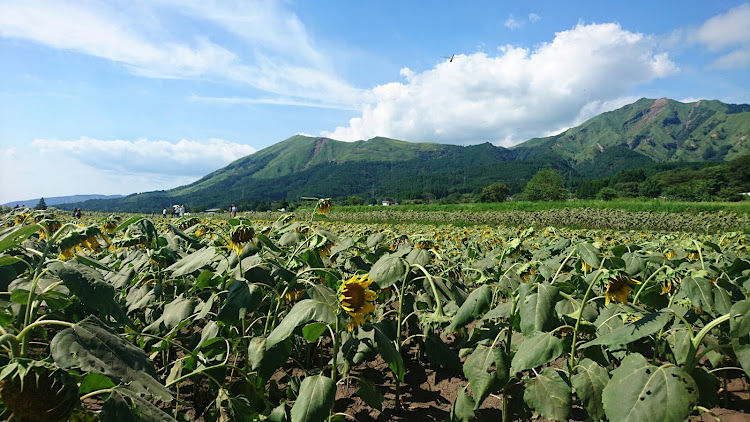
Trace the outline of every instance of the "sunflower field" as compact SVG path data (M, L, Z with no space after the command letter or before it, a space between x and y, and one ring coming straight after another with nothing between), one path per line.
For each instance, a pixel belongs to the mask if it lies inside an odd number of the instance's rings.
M682 421L689 419L711 420L750 413L750 265L749 236L742 231L721 230L720 223L711 232L575 229L520 220L518 224L470 226L341 222L314 216L331 212L331 203L321 199L311 214L285 214L274 220L91 214L78 221L53 210L15 209L0 220L0 419L16 421L209 421L532 420ZM434 386L450 379L454 390Z

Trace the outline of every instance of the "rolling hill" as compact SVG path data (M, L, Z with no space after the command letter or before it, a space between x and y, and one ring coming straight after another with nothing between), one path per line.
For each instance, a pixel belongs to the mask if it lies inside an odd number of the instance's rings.
M303 196L343 198L353 194L364 198L383 198L402 199L421 198L426 194L439 198L473 192L499 180L509 186L512 192L518 192L539 169L550 167L559 170L571 184L611 176L620 171L639 168L668 169L691 163L714 161L729 161L750 153L750 105L732 105L714 101L683 103L663 98L659 99L643 99L614 111L604 113L558 135L530 140L509 149L488 144L462 146L428 143L414 143L379 137L365 141L347 142L297 135L231 163L188 185L169 190L135 194L116 199L94 200L69 205L95 210L152 211L174 203L183 203L194 208L226 207L233 202L296 200Z

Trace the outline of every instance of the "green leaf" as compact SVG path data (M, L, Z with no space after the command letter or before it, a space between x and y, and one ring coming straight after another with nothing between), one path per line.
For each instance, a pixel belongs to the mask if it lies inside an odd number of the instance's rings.
M531 369L551 361L562 355L563 351L563 345L561 340L556 337L551 333L537 333L523 340L511 362L511 374L515 374L524 370Z
M283 318L281 322L271 333L268 337L266 347L270 347L282 341L290 336L296 327L311 321L316 321L328 324L334 324L336 320L335 308L327 303L312 299L305 299L295 304L288 314Z
M547 367L535 377L530 379L526 384L526 388L524 392L524 400L530 407L538 412L545 418L555 420L567 420L571 405L571 388L565 379L561 376L559 371L551 367Z
M291 354L292 342L288 339L269 347L265 337L253 337L250 341L248 348L248 359L253 370L258 372L259 377L266 381L275 373L274 372L283 366Z
M382 394L378 391L374 383L367 381L363 379L359 378L358 380L359 386L356 395L360 397L370 407L379 411L382 411L382 406L383 398Z
M369 278L373 280L381 289L391 286L401 281L408 270L406 265L401 258L391 255L384 255L371 267L369 274Z
M733 304L730 311L730 334L735 339L750 335L750 299L746 299Z
M472 291L459 309L457 313L454 317L450 325L446 328L446 332L453 332L462 328L467 324L479 318L485 312L489 309L492 299L492 292L489 286L483 285Z
M114 270L96 261L80 255L76 255L75 258L79 263L83 264L101 271L109 272L113 272Z
M712 283L708 280L702 277L685 277L681 284L681 290L683 290L692 303L695 308L703 310L713 315L713 295L712 291L713 287Z
M683 327L684 328L673 329L672 333L667 338L675 358L675 362L680 365L685 364L689 356L695 356L695 349L693 346L692 339L689 330Z
M527 336L540 331L548 331L555 327L555 303L556 305L559 290L554 286L547 284L538 284L538 288L537 293L528 294L524 296L523 303L520 304L520 327L522 332Z
M116 295L114 287L107 283L102 276L97 270L75 262L67 262L61 265L58 275L68 289L77 296L82 303L87 306L101 312L114 318L119 322L127 324L134 328L132 323L116 301L115 300Z
M273 251L278 253L283 252L280 248L276 245L267 237L261 233L256 233L255 235L257 239L259 239L261 243Z
M336 388L335 382L331 379L322 375L315 375L304 378L301 384L298 397L291 410L291 416L292 422L322 422L327 419L335 398Z
M145 217L137 215L130 218L124 222L119 225L119 226L115 228L114 232L116 233L117 232L125 229L132 224L137 222L145 218Z
M166 270L171 271L173 277L178 277L189 274L209 264L217 257L218 253L214 247L206 247L184 257L168 267Z
M580 346L581 349L596 345L610 346L630 343L641 338L648 336L657 332L663 328L668 323L672 316L671 313L664 311L650 313L635 321L624 325L611 331L610 332Z
M469 422L474 420L475 414L474 409L477 407L473 398L473 397L466 392L466 387L462 386L458 392L456 400L451 408L449 416L447 420L451 422Z
M163 313L158 319L148 326L143 329L143 332L150 334L163 334L169 332L191 316L196 305L194 301L186 298L182 294L170 302L165 305Z
M447 345L443 342L439 336L433 334L426 337L425 342L425 350L429 361L434 364L450 369L461 370L462 366L461 362L457 354Z
M507 359L504 351L500 348L493 348L480 344L465 361L463 367L464 374L470 382L475 402L475 410L479 407L487 396L493 392L502 388L508 381L509 377Z
M397 351L393 339L386 335L381 324L373 324L372 327L375 331L374 339L376 348L381 357L388 363L389 367L397 378L402 382L404 381L405 372L405 368L402 356Z
M600 262L597 249L589 243L584 242L576 245L576 250L580 258L588 265L594 269L598 269Z
M264 295L262 289L255 285L242 280L235 280L228 286L228 294L226 300L217 315L217 320L228 324L232 323L236 323L245 318L246 314L257 309L261 302Z
M281 403L280 405L273 409L266 420L269 422L287 422L286 405L285 403Z
M153 364L144 351L124 339L112 331L95 317L90 316L77 324L58 333L52 340L50 347L52 357L58 365L64 368L78 368L85 372L96 372L106 375L115 382L129 384L128 388L136 392L148 392L165 401L172 400L171 392L156 379L156 372Z
M130 422L134 421L163 422L176 422L176 420L166 413L145 399L123 387L117 387L104 402L100 415L101 422Z
M203 246L203 245L199 240L189 236L181 230L173 225L168 223L167 226L175 235L189 243L189 244L195 248L199 248Z
M7 265L12 265L19 262L22 262L23 260L19 258L14 256L5 255L0 257L0 267Z
M37 224L33 224L29 225L21 226L18 229L11 232L0 239L0 253L8 249L15 247L19 245L25 240L33 234L38 232L42 230L41 226Z
M308 342L312 343L316 342L321 335L327 330L328 325L324 323L319 322L316 322L305 325L302 330L303 336Z
M744 370L748 377L750 377L750 344L741 345L737 340L732 341L733 350L737 358L737 361Z
M411 266L418 265L423 267L427 266L430 262L433 256L431 251L423 249L413 249L407 256L405 259Z
M599 365L591 359L585 358L578 363L576 374L571 377L571 382L575 392L581 400L589 416L594 420L604 420L604 410L602 402L602 392L604 388L609 381L609 376L607 370Z
M94 391L111 388L115 387L115 383L108 377L99 373L93 372L86 375L80 385L79 390L79 394L86 394Z
M669 422L686 420L698 400L698 390L694 381L685 371L678 367L670 365L665 365L658 367L650 364L642 355L635 353L627 356L622 362L621 366L612 371L612 378L603 390L602 399L606 415L609 420L626 422L644 421L648 420Z

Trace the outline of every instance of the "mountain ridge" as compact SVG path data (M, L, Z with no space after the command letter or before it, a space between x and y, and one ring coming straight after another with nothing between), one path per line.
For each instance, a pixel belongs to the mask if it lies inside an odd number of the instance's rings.
M504 182L516 193L541 168L551 167L561 172L570 183L612 176L618 171L669 163L729 161L750 153L750 105L727 104L714 100L702 100L690 103L683 103L665 98L655 99L643 98L618 109L603 113L556 135L528 140L511 148L498 147L488 143L462 146L426 142L416 143L381 137L353 142L343 142L324 137L296 135L237 160L205 176L193 183L168 190L145 193L108 201L93 200L80 205L87 208L149 211L173 203L185 203L200 208L223 207L233 202L295 200L303 196L344 197L355 195L370 198L412 198L427 194L437 197L470 193L494 182Z

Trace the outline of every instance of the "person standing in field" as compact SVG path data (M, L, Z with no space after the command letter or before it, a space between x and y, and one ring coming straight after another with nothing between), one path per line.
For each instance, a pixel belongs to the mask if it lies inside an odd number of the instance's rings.
M165 219L167 215L167 209L165 208L163 208L162 215L163 215L163 219Z
M237 211L237 207L233 202L230 208L230 215L233 219L236 215Z

